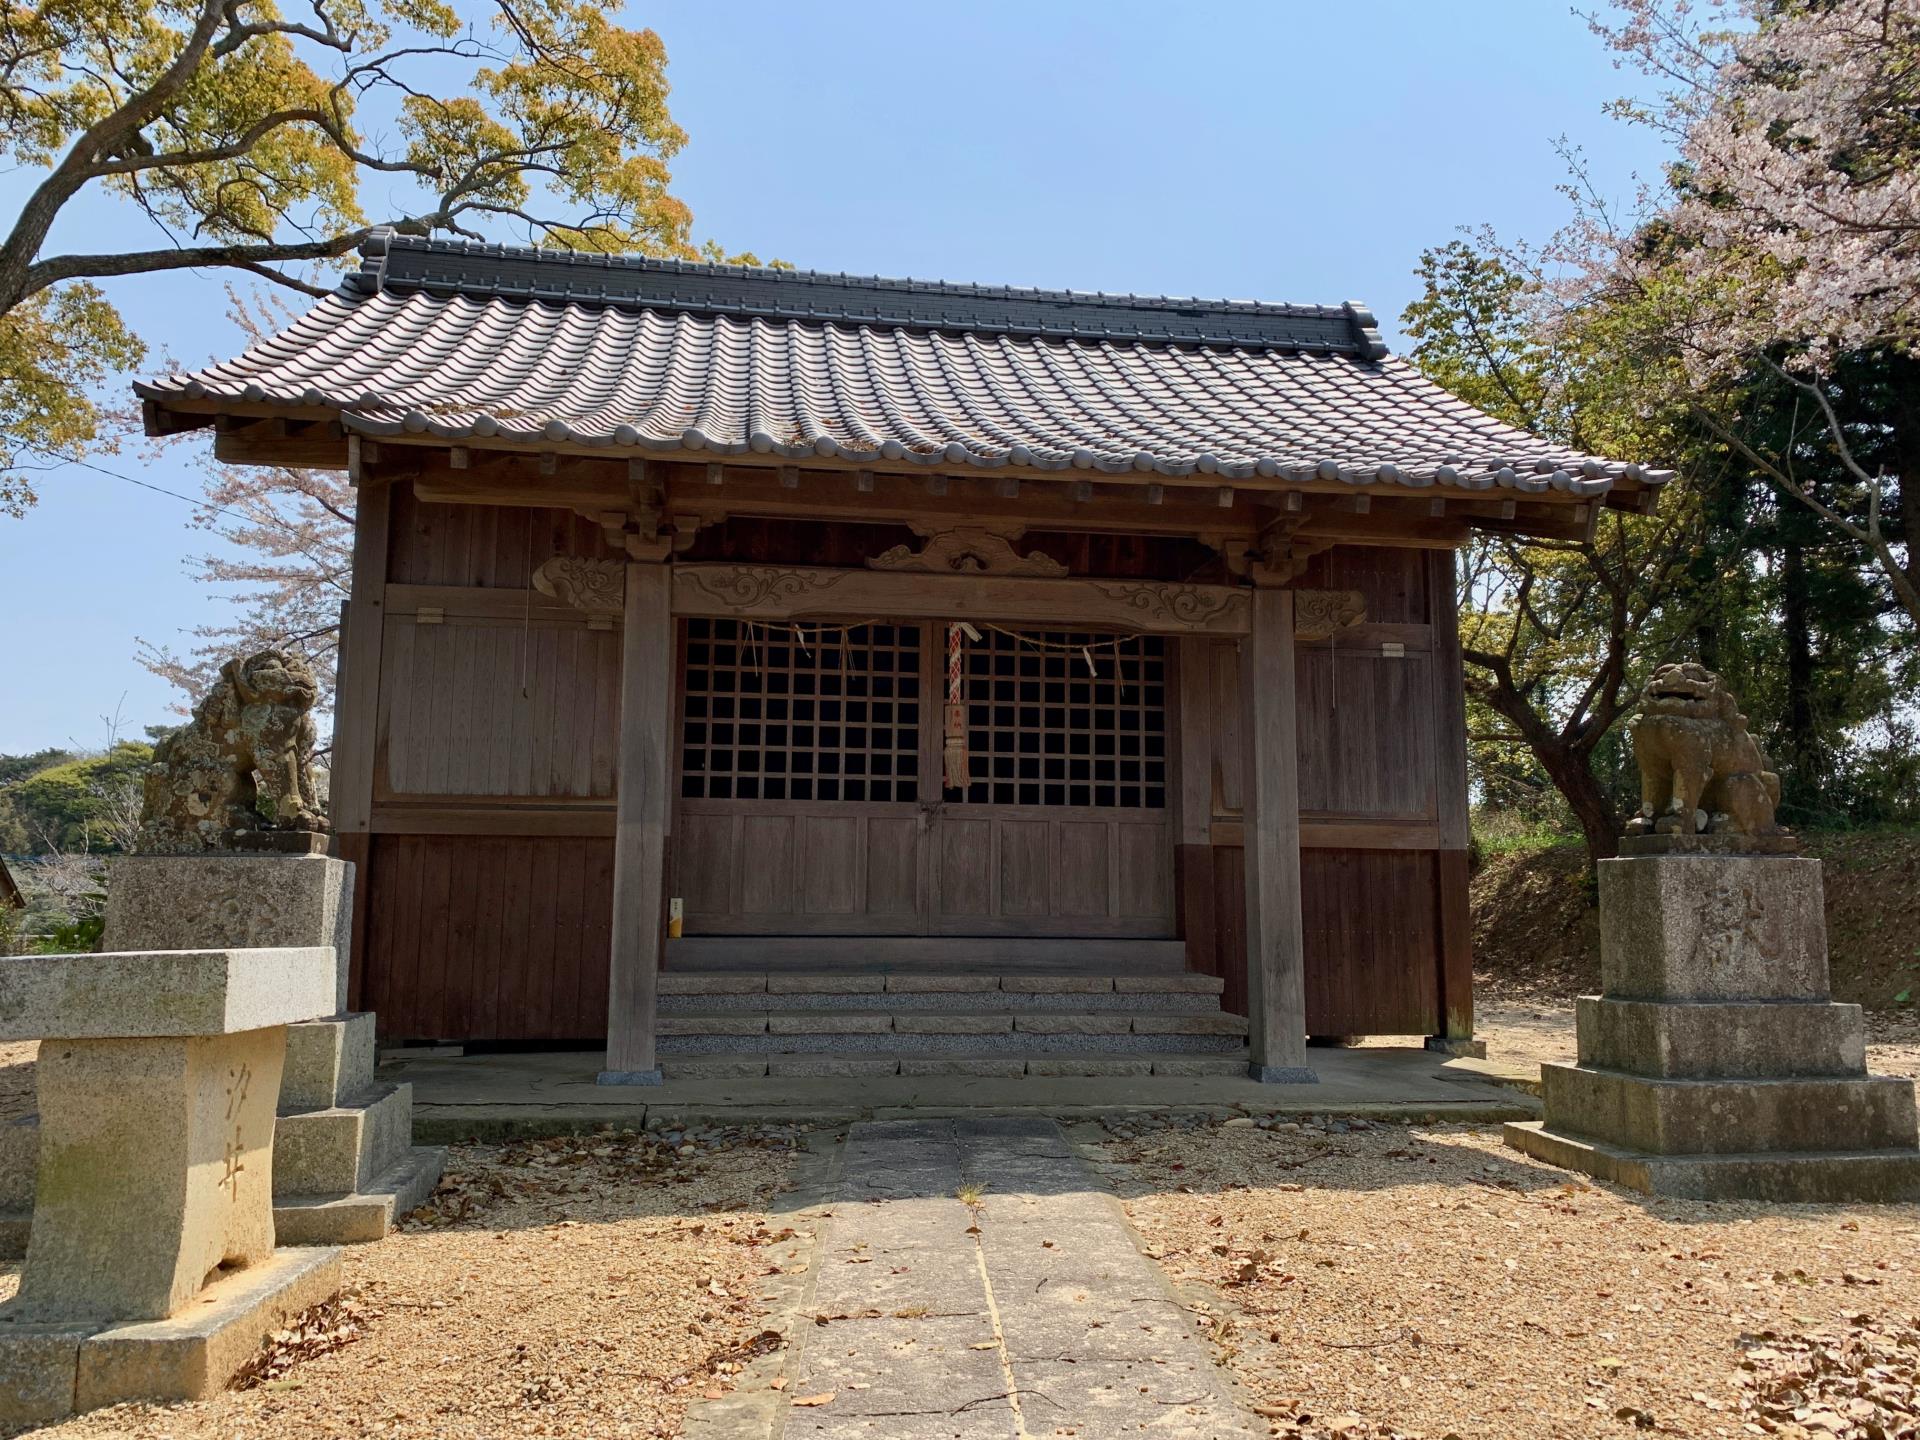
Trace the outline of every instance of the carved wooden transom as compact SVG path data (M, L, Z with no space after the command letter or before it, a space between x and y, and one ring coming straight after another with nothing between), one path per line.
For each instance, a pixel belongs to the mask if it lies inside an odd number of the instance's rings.
M1037 551L1020 554L1012 542L1022 531L1001 532L982 526L961 526L932 533L918 552L903 544L892 548L866 562L872 570L989 575L1060 579L1068 574L1067 566Z
M551 558L536 569L532 576L533 588L540 593L591 614L618 615L624 611L625 563L618 560L563 555Z
M1339 630L1365 620L1366 608L1364 594L1357 590L1332 590L1298 589L1294 591L1294 631L1297 639L1311 641L1329 639Z

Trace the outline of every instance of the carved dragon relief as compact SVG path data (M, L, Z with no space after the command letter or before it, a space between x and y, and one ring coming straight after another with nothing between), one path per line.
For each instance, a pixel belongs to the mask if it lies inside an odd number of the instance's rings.
M874 570L1042 578L1062 578L1068 574L1068 567L1036 550L1021 556L1012 542L1025 531L1023 527L1004 532L983 526L961 526L925 534L926 542L918 552L903 543L867 560L868 567Z
M1299 589L1294 591L1294 633L1298 640L1315 641L1330 639L1338 630L1363 622L1367 613L1364 594L1356 590L1331 590Z

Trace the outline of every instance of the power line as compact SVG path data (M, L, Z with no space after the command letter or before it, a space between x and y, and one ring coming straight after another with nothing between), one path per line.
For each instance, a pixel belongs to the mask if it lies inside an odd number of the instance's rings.
M225 515L247 524L270 523L299 538L303 538L297 528L269 513L256 516L250 516L210 502L203 497L195 498L116 471L79 456L63 453L30 441L16 440L17 444L62 463L91 470L111 478L179 500L201 511Z

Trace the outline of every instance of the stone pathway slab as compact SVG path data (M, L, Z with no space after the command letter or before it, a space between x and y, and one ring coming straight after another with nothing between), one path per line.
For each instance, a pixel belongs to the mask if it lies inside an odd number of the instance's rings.
M815 1252L812 1314L796 1325L787 1406L771 1433L779 1440L1023 1440L1072 1434L1078 1440L1117 1440L1121 1437L1251 1437L1267 1431L1249 1418L1160 1269L1141 1255L1114 1198L1072 1151L1055 1122L1033 1116L871 1121L850 1131L839 1184Z

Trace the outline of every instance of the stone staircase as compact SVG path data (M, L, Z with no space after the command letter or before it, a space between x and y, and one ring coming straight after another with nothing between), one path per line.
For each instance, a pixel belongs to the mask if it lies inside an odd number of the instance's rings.
M666 1078L937 1076L1050 1076L1242 1075L1248 1063L1246 1018L1221 1010L1219 978L1169 969L1117 974L978 969L853 972L733 969L666 971L661 975L657 1049Z

